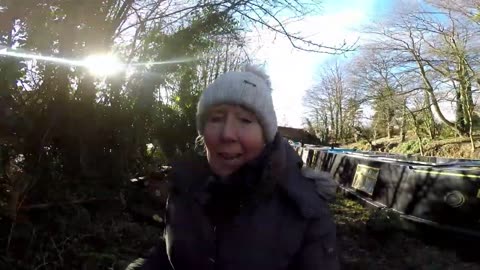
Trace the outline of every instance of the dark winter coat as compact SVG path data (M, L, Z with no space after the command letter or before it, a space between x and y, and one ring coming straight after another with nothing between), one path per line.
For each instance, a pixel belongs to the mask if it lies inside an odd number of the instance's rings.
M335 226L327 205L324 190L315 185L315 181L304 176L301 169L302 161L287 142L277 135L274 142L266 147L265 151L259 158L243 167L228 180L228 184L224 184L211 174L207 162L185 162L174 165L171 174L172 186L167 205L165 237L165 242L160 244L146 261L142 269L209 270L273 270L292 269L305 270L338 269L336 238Z

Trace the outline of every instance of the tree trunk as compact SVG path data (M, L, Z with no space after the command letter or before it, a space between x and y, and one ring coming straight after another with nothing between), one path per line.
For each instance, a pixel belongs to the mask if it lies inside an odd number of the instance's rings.
M406 133L406 99L403 100L402 115L402 120L400 130L400 142L404 143L403 142L405 141Z
M411 115L413 121L414 127L414 131L417 138L417 141L419 145L420 155L423 156L424 156L424 151L423 147L422 138L420 134L419 127L417 120L414 114L412 112Z
M388 122L387 125L387 138L390 139L392 138L392 126L391 122Z
M434 92L433 87L428 78L427 75L425 68L422 62L417 54L413 52L413 56L419 68L422 79L425 85L425 90L429 99L435 110L435 111L442 122L448 126L456 131L460 136L462 135L460 131L455 124L447 120L441 111L437 100L434 94ZM431 113L431 108L429 108L429 109Z
M470 140L471 146L471 158L474 158L475 147L475 143L473 137L473 116L472 118L474 108L473 105L470 104L470 102L467 102L467 115L469 123L469 130L468 132Z
M462 96L460 90L457 90L456 93L456 113L455 111L456 119L456 124L457 128L462 132L460 133L464 133L465 129L465 123L463 115L464 110L463 107Z
M426 112L424 118L425 126L426 130L429 135L430 139L435 139L436 135L436 130L434 116L432 111L431 106L430 94L426 91L424 101L424 106L426 110Z

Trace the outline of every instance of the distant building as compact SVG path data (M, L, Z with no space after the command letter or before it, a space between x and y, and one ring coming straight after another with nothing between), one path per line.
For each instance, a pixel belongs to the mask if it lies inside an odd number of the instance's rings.
M288 127L283 127L279 126L278 129L279 133L285 138L293 141L302 143L302 145L307 144L312 144L317 145L321 144L321 142L319 138L303 129L292 128Z

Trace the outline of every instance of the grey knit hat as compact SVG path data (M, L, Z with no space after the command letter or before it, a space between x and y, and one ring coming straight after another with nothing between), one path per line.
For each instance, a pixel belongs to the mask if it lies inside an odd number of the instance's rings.
M267 142L272 142L277 131L277 120L272 99L272 90L270 81L268 75L258 67L250 65L246 65L242 71L233 71L222 74L211 84L204 90L198 103L196 119L197 131L202 136L208 111L210 107L221 104L232 104L242 106L254 112L259 122L263 129L264 135Z

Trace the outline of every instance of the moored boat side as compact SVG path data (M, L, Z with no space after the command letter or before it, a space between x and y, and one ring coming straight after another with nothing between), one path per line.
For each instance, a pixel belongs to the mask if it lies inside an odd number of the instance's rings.
M316 169L329 172L338 183L340 188L347 192L352 194L375 207L387 208L397 212L405 219L469 235L480 236L480 161L476 160L438 158L439 157L411 157L404 155L394 155L386 153L356 151L352 149L339 149L324 147L309 147L303 149L302 157L306 165Z

